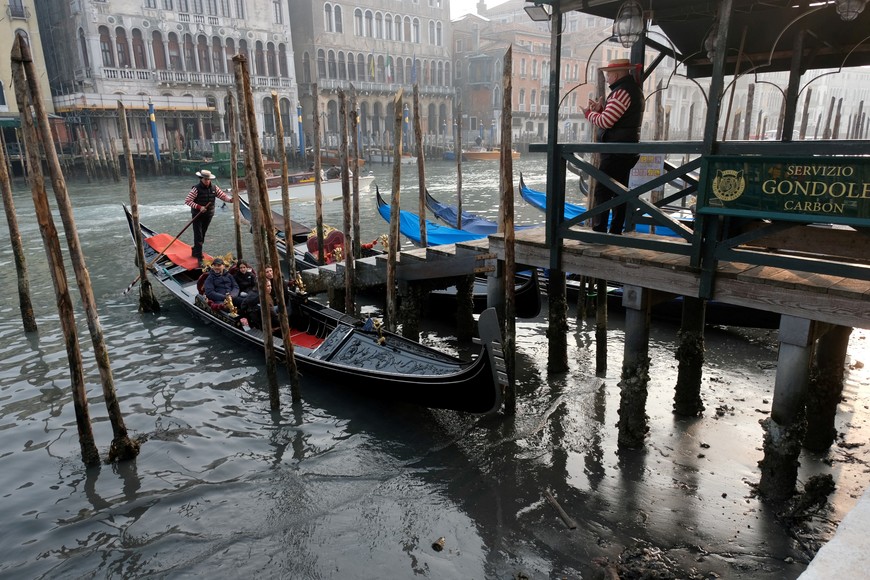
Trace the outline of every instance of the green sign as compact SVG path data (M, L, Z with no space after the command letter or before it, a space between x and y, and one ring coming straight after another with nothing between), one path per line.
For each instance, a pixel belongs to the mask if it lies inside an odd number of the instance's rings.
M868 225L870 221L870 157L738 157L710 156L703 161L704 176L702 196L699 212L704 213L797 221Z

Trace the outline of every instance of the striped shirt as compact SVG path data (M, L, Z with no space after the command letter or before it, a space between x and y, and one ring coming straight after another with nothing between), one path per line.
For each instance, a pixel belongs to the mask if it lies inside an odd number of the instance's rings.
M603 110L599 112L594 112L588 109L585 117L594 125L602 129L610 129L619 120L629 107L631 103L631 98L629 92L621 88L613 91L608 97Z
M196 203L197 192L197 185L194 185L191 189L184 201L184 204L196 210L202 210L204 207ZM233 198L216 185L212 184L214 188L216 196L226 202L232 202Z

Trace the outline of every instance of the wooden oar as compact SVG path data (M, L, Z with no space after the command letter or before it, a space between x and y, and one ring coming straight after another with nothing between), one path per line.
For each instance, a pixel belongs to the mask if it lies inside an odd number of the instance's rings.
M146 270L151 268L180 237L200 215L206 211L211 204L211 201L185 225L185 226L165 248L153 259L146 265ZM126 295L141 278L141 274L138 274L125 290L122 294Z

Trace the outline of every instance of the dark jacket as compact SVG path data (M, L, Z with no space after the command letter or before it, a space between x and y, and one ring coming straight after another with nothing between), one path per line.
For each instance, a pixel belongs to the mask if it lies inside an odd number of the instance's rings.
M204 290L206 297L214 302L223 302L227 294L236 299L239 293L239 287L232 275L225 271L219 275L211 271L205 281L204 286Z
M243 274L239 271L236 271L233 275L238 285L240 293L249 293L255 290L257 285L257 278L253 271L249 270Z
M644 103L643 92L630 74L621 78L610 86L611 93L620 89L628 91L631 101L628 108L612 127L598 130L598 138L600 142L638 142L641 128L644 110Z

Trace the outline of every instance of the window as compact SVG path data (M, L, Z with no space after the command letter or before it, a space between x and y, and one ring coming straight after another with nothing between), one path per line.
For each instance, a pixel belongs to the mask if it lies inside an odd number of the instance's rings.
M183 13L187 13L190 11L189 8L189 0L178 0L178 8L179 12Z
M393 40L393 29L394 31L393 22L393 17L388 13L385 17L385 26L384 30L385 36L383 37L387 40Z
M365 11L365 36L372 37L374 33L373 28L373 13L370 11Z
M436 45L438 46L442 46L442 37L442 23L437 21L436 26Z
M275 134L275 126L274 105L271 97L265 97L262 104L263 106L264 132L268 134Z
M99 27L100 41L100 46L102 58L102 63L104 67L114 67L115 65L114 55L108 29L104 26Z
M154 61L154 67L160 70L167 70L167 63L165 49L162 34L158 31L152 31L152 50ZM87 66L87 58L85 58L85 66ZM81 38L83 39L83 34Z
M326 78L326 58L325 53L323 49L319 49L317 55L317 78Z
M330 50L328 53L328 78L333 79L337 78L337 72L336 57L334 51Z
M283 2L280 0L274 0L273 3L273 9L275 21L276 24L283 24L284 20L283 15Z
M278 57L279 61L279 66L280 75L283 79L289 77L288 65L286 51L286 47L283 43L279 45Z
M340 6L334 6L334 24L335 32L339 33L343 33L342 14L342 10Z
M236 10L236 19L244 19L246 16L245 4L245 0L235 0Z
M364 36L363 19L363 15L361 9L357 8L354 12L354 36Z
M184 38L184 70L189 71L197 71L193 38L189 35L185 35Z
M197 54L201 72L211 72L211 65L209 55L208 39L202 35L197 38Z
M217 0L208 0L206 5L207 9L207 14L213 16L217 15Z
M357 81L356 70L355 57L352 53L348 53L347 58L347 73L349 81Z
M347 72L346 65L345 56L344 52L338 52L338 78L342 80L347 80Z
M375 14L375 37L380 39L384 38L383 15L379 12Z
M227 18L231 17L230 6L230 0L220 0L220 15Z
M421 43L421 38L420 23L419 19L415 18L412 25L412 42L419 44Z
M118 27L115 32L116 36L116 46L118 65L120 67L130 67L131 64L129 56L129 47L124 28Z
M332 10L332 6L328 3L324 5L324 28L326 32L333 32Z
M173 6L174 0L163 0L162 5L163 10L171 11L175 8Z
M192 0L193 6L193 12L197 14L202 14L204 13L203 4L203 0Z
M221 45L220 38L216 36L212 38L212 59L215 73L224 73L224 68L223 48Z

